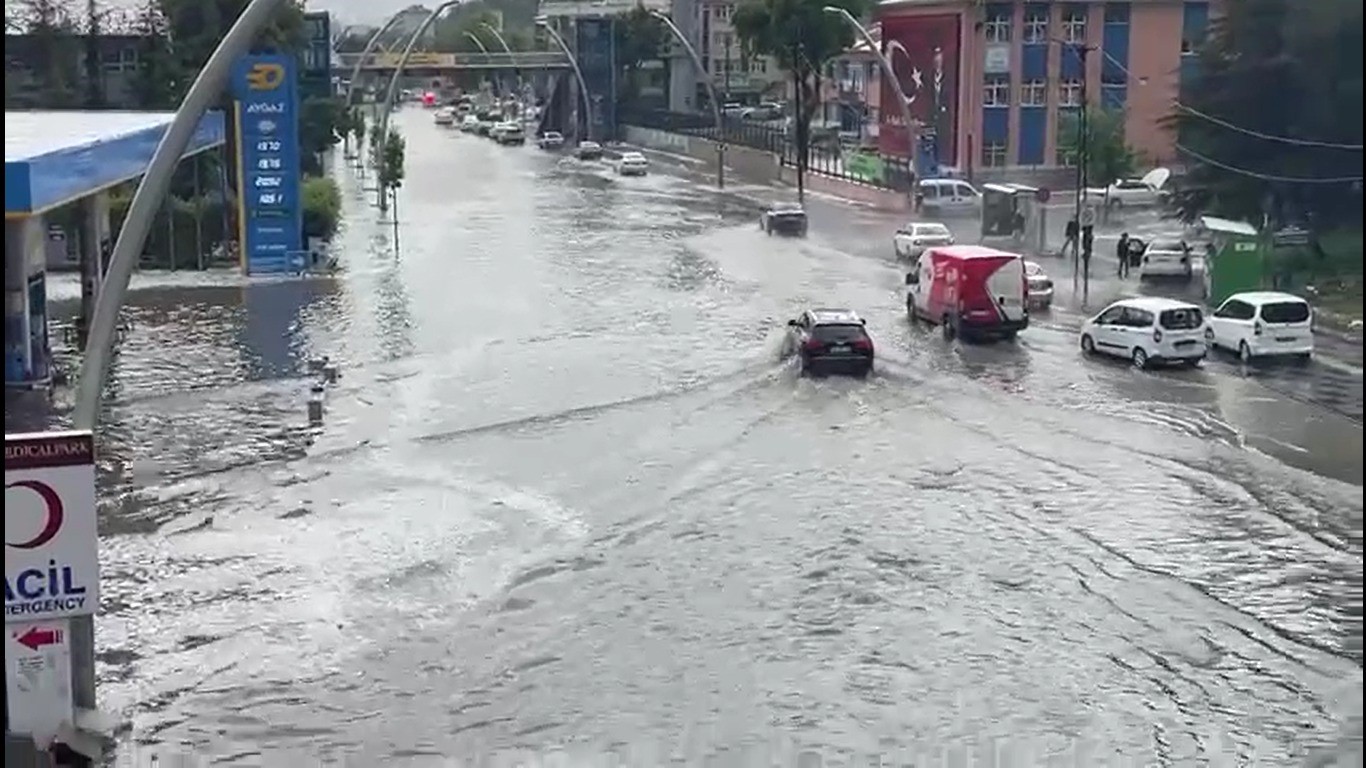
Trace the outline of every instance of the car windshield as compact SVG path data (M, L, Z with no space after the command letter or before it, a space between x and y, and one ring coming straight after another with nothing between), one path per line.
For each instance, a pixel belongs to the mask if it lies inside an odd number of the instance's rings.
M780 215L792 215L803 214L804 210L800 206L792 204L775 204L771 209L772 213Z
M1300 301L1282 301L1264 304L1261 308L1261 319L1268 323L1298 323L1307 321L1310 316L1310 310L1307 303Z
M1189 330L1201 327L1204 319L1200 309L1194 307L1171 309L1161 312L1159 322L1162 327L1169 330Z
M913 230L914 234L918 236L935 237L946 237L950 234L948 229L943 224L915 224Z
M1149 245L1149 249L1153 251L1157 251L1178 253L1186 251L1186 246L1184 242L1176 240L1170 241L1155 241Z
M824 324L815 326L812 334L814 338L827 343L845 343L866 337L866 331L861 324L840 324Z

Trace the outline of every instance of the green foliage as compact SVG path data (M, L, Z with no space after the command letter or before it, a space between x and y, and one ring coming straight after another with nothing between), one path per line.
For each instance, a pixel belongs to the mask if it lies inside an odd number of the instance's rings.
M1269 135L1360 146L1363 133L1363 8L1360 0L1316 0L1310 4L1293 0L1240 0L1224 5L1225 14L1214 22L1210 37L1199 57L1200 75L1181 96L1184 105L1221 122ZM1325 228L1344 222L1360 226L1362 207L1360 183L1298 183L1292 179L1362 177L1362 151L1300 145L1258 138L1178 107L1168 121L1191 167L1176 201L1188 220L1207 211L1260 224L1266 214L1274 223L1306 219Z
M668 49L672 34L665 24L642 6L638 6L618 18L614 27L616 60L623 73L619 80L618 101L624 103L632 102L637 98L640 90L638 71L643 63L660 59Z
M500 16L486 7L461 6L449 12L434 25L435 50L455 52L481 52L481 48L472 37L481 42L484 48L491 52L501 52L502 46L493 34L488 31L486 25L498 28L501 23Z
M402 135L396 131L391 131L386 138L382 159L378 172L379 182L383 188L392 189L397 189L401 187L405 176L405 165L406 143Z
M339 188L333 178L312 176L303 180L301 191L301 199L303 219L303 230L306 237L313 237L331 239L339 227L341 219L342 203Z
M336 97L311 97L303 100L300 105L299 124L299 137L300 151L303 170L306 174L317 174L321 172L319 156L340 141L344 130L342 122L347 111L341 99Z
M1137 164L1136 154L1128 144L1125 135L1125 115L1123 110L1087 108L1084 137L1078 131L1081 116L1077 114L1064 114L1060 123L1058 142L1059 150L1073 159L1078 155L1078 139L1084 139L1086 144L1086 174L1089 185L1104 187L1133 174Z
M358 150L365 139L366 123L365 113L358 107L352 107L349 112L350 116L349 125L353 140L356 142Z

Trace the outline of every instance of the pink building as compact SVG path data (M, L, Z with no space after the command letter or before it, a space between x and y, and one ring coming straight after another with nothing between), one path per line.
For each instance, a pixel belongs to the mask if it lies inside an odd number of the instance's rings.
M921 130L936 129L939 162L967 171L984 168L1046 168L1070 164L1059 148L1058 134L1066 116L1085 100L1091 107L1124 110L1128 142L1152 164L1174 161L1174 137L1160 125L1185 82L1195 74L1195 53L1207 32L1210 2L1188 0L1150 0L1062 2L951 0L893 0L880 4L875 14L885 37L884 49L896 70ZM906 155L908 137L896 110L882 110L879 143L885 153ZM894 96L889 84L881 95L885 104Z

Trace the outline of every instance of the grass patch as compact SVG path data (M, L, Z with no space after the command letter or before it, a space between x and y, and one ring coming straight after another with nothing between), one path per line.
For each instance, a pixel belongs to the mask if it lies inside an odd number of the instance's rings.
M1304 294L1317 308L1340 315L1347 319L1361 319L1363 315L1363 231L1359 226L1328 231L1319 237L1316 248L1312 246L1280 248L1275 251L1271 259L1271 270L1274 284L1285 290Z

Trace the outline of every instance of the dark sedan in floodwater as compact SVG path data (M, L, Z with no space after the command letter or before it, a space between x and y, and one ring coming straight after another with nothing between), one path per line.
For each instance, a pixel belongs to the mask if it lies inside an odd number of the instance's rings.
M800 204L794 203L777 203L770 205L760 216L760 226L766 234L771 235L775 233L792 235L802 237L806 236L808 224L806 213Z

